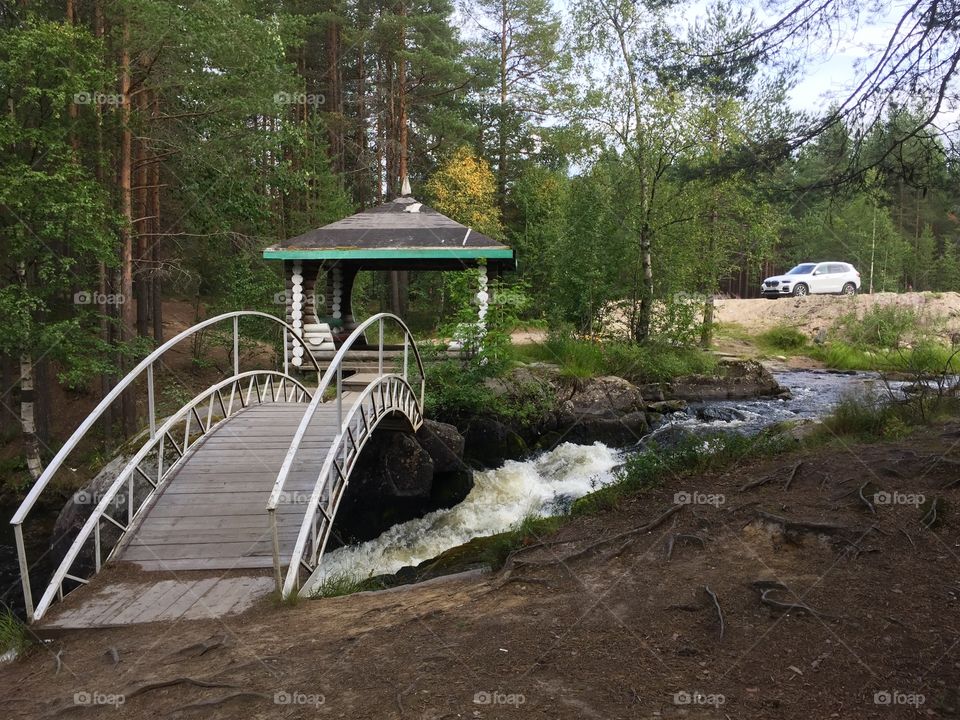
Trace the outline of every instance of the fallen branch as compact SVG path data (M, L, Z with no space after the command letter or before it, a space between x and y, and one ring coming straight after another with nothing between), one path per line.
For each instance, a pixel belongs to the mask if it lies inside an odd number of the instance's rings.
M720 605L717 594L705 585L704 589L711 599L715 607L719 623L719 640L722 641L723 639L725 628L724 616Z
M747 490L751 490L764 485L778 477L777 475L770 475L755 481L750 482L740 487L740 491L742 492Z

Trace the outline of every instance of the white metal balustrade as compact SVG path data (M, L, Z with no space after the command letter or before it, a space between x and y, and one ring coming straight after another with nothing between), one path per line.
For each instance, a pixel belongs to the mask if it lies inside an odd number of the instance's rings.
M164 343L145 358L106 396L60 449L29 492L12 519L27 615L30 621L39 620L57 597L62 599L67 581L80 585L88 583L89 579L71 571L86 544L93 541L93 573L97 573L122 543L124 535L188 456L188 452L198 441L243 408L268 402L303 403L316 397L300 381L290 375L285 356L283 372L272 370L254 370L241 373L239 367L239 321L241 317L261 317L283 326L284 348L290 335L300 343L320 378L321 370L314 356L293 328L275 316L255 311L238 311L217 316L197 324ZM61 469L68 458L113 403L139 379L146 376L148 437L145 442L102 495L53 575L39 602L34 606L22 525L41 495ZM233 343L233 374L199 393L158 426L153 368L170 349L206 329L232 319ZM103 529L109 526L116 536L109 551L104 554ZM136 483L146 484L144 496L137 502ZM121 490L126 492L125 507L120 506Z
M388 416L399 415L407 420L412 430L418 430L423 421L424 365L411 333L400 317L385 312L372 317L356 328L334 357L312 398L294 435L266 507L270 519L275 580L282 597L288 597L300 586L301 569L311 574L319 564L329 538L337 509L347 487L352 470L363 447L381 421ZM276 513L290 472L304 438L319 406L335 403L337 433L328 450L307 503L305 515L285 573L282 565ZM378 374L358 393L344 393L343 361L353 345L364 337L365 329L378 325ZM394 322L403 333L403 360L398 372L384 372L384 322ZM419 381L416 391L409 381L411 352ZM334 397L326 398L331 387L336 390Z

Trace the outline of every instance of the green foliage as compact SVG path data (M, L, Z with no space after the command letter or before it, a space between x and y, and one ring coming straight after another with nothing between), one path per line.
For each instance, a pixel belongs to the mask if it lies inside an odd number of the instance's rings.
M804 348L808 343L808 339L806 335L795 327L784 325L779 325L762 333L758 338L761 343L774 349L784 351L795 351Z
M556 399L548 386L534 382L524 383L511 382L508 388L504 389L497 376L488 368L475 363L463 363L449 360L428 363L426 369L425 409L428 416L450 420L456 420L478 415L494 415L503 419L516 421L521 424L541 418L554 409Z

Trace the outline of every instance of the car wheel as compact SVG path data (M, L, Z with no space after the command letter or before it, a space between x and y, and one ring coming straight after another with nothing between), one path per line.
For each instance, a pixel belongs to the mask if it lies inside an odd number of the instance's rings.
M793 296L800 297L807 296L809 293L809 289L806 284L800 283L795 286L792 292Z
M847 283L843 286L842 293L844 295L855 295L857 290L854 283Z

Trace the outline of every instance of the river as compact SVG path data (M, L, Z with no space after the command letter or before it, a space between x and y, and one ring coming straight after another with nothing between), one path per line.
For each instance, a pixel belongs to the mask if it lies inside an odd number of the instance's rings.
M324 555L322 575L350 574L360 578L396 572L405 566L415 565L477 537L505 532L529 515L544 516L563 511L573 500L615 480L614 470L628 453L643 449L614 450L600 443L581 445L564 443L529 460L506 462L501 468L476 473L474 488L461 504L395 526L373 540L358 545L339 548ZM780 385L791 390L791 398L697 402L665 419L644 441L656 440L657 436L678 428L697 433L728 432L754 434L771 425L788 420L819 418L829 413L844 393L877 392L884 389L879 377L870 373L844 374L832 372L803 370L773 373Z
M396 525L374 540L328 552L322 565L326 574L347 573L361 577L395 572L404 566L415 565L477 537L504 532L529 515L553 515L566 509L572 501L614 480L614 470L623 460L625 453L643 450L616 450L598 443L591 445L563 444L526 461L509 461L500 468L476 473L474 488L465 500L451 509L433 512L424 517ZM872 373L842 374L823 371L774 372L777 381L791 392L792 398L693 403L684 411L670 416L645 441L655 440L658 435L678 426L690 432L737 432L753 434L773 424L790 419L819 418L828 413L844 393L883 389L880 379ZM15 547L11 525L5 523L0 533L0 601L22 614L23 609ZM36 538L29 554L40 558L46 549ZM33 568L35 587L51 568ZM12 517L15 507L0 507L3 517ZM45 520L51 527L55 514Z

